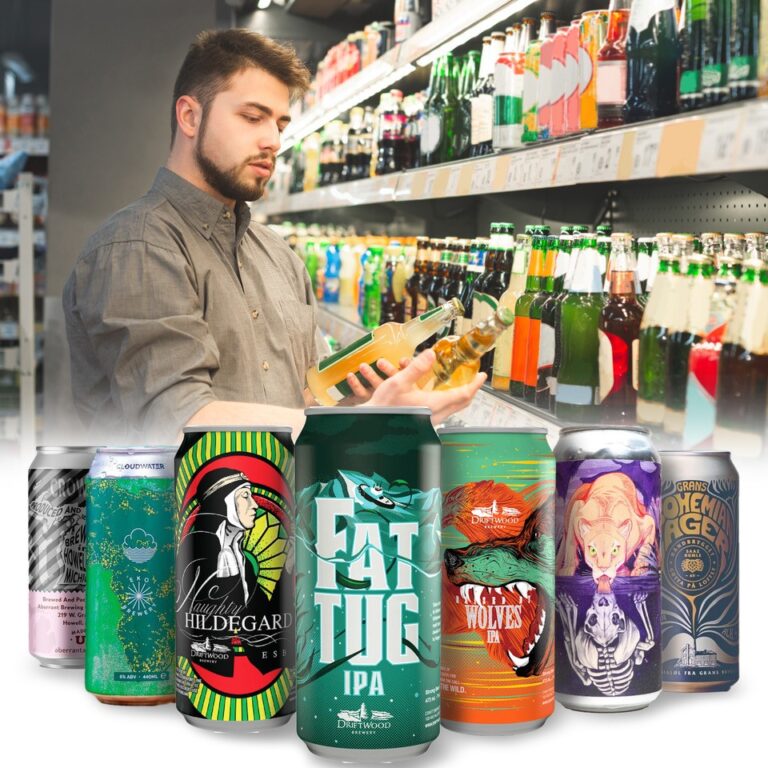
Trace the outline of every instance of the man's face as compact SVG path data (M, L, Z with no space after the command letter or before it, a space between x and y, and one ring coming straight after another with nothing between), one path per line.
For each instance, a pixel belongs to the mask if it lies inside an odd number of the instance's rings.
M235 495L235 504L238 518L245 529L248 530L254 527L259 508L252 496L249 489L243 488L237 491Z
M289 122L290 93L287 86L263 70L248 68L233 76L226 90L219 92L205 111L195 148L195 158L207 183L222 196L230 200L253 201L260 198L274 170L276 154L280 146L280 135Z

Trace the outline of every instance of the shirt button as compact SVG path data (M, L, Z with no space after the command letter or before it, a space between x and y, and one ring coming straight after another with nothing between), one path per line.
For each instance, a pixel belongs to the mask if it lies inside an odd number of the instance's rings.
M223 216L223 217L228 220L231 218L231 212L226 210Z
M238 267L241 271L243 268L243 263L240 261L238 261Z
M253 310L251 313L251 315L254 320L258 319L259 315L259 311L257 310Z
M208 225L209 226L207 223L203 223L202 226L203 229L208 229Z
M264 371L268 371L269 369L269 363L266 361L264 361L262 365Z

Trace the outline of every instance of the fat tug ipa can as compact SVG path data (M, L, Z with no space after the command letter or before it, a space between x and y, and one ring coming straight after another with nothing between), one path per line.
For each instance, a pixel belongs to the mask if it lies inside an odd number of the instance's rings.
M473 428L450 428L439 430L442 446L443 515L442 520L443 567L443 628L441 666L442 724L454 730L471 733L519 732L541 726L554 710L554 508L555 462L543 429Z
M426 408L310 408L296 447L297 485L297 731L313 753L348 761L389 761L422 753L438 735L440 719L440 445Z
M210 730L228 732L256 732L286 724L294 710L294 655L293 444L289 427L187 427L176 461L176 491L179 514L177 523L176 602L177 707L190 724Z
M29 651L44 667L61 668L80 668L84 666L85 638L85 480L96 449L87 447L66 447L40 446L28 472L29 590Z
M626 711L646 707L661 692L660 577L660 461L645 428L600 426L563 428L556 448L556 598L558 617L556 628L556 699L568 708L584 711Z
M104 704L151 705L173 701L174 603L174 557L173 530L175 506L173 495L173 448L142 447L138 448L99 448L86 480L87 533L85 686Z
M728 452L662 451L662 482L663 575L662 628L663 686L665 690L680 692L721 691L729 689L739 678L739 594L738 529L739 477Z

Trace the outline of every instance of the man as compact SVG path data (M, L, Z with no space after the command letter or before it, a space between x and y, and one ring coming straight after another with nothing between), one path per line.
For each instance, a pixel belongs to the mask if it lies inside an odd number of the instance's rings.
M288 126L290 102L308 88L308 72L292 51L245 29L201 33L190 47L174 86L171 153L148 194L114 215L90 238L65 288L64 299L76 406L92 440L125 441L174 441L183 425L224 424L288 424L298 431L303 423L303 407L313 402L304 387L306 371L315 363L316 312L309 277L297 256L269 228L251 223L247 201L259 200L272 173L282 131ZM414 386L435 360L431 352L422 354L401 371L382 361L383 380L367 365L360 369L371 390L348 377L353 394L373 405L424 405L432 408L435 422L466 406L485 378L479 375L472 384L449 392L423 393Z

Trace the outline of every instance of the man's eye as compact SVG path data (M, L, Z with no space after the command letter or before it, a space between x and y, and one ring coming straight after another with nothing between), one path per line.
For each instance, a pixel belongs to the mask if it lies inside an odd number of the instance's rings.
M244 119L248 122L254 124L259 122L261 118L249 115L243 115Z

